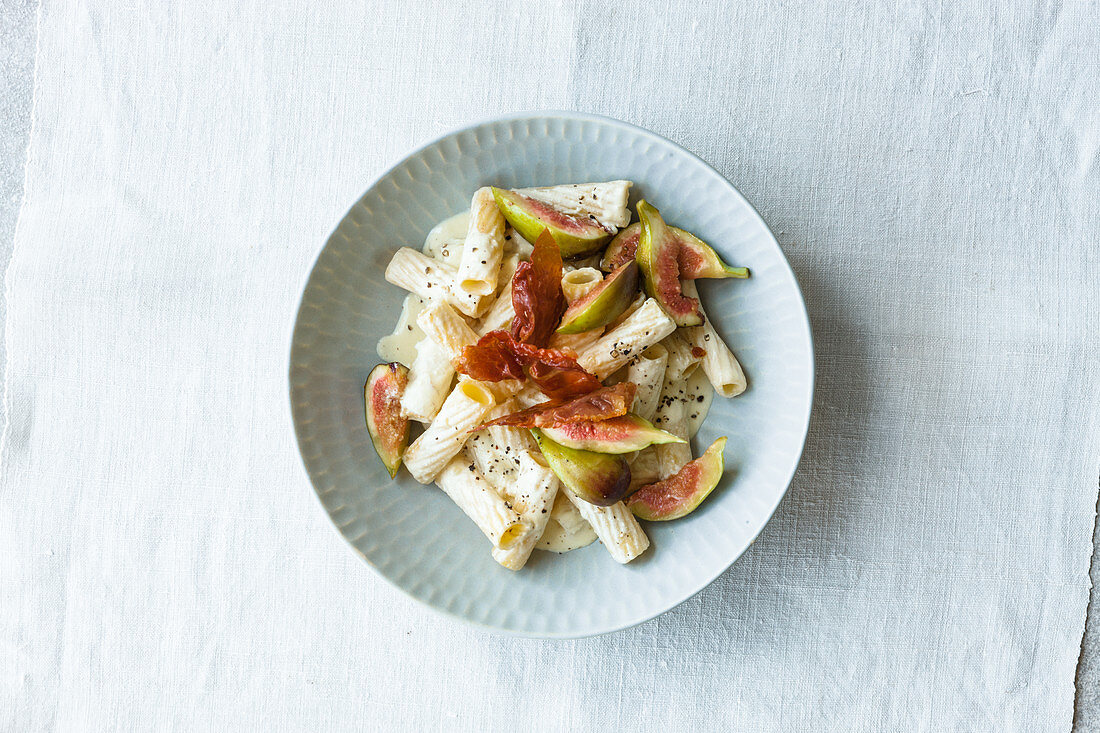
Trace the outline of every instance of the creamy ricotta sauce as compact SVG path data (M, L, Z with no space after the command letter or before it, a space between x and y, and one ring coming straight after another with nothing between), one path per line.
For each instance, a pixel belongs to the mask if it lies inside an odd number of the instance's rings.
M423 254L440 260L453 267L458 268L461 259L462 249L465 239L469 223L470 214L468 210L445 219L435 226L429 233L422 249Z
M383 362L398 362L410 368L416 356L416 346L425 335L418 325L416 320L418 315L426 305L426 301L413 293L409 293L405 298L402 309L393 333L380 339L377 345L377 353Z
M581 517L579 512L559 489L551 515L544 532L535 548L558 553L563 553L589 545L597 539L597 535L588 523Z
M547 523L545 530L535 548L561 554L592 544L598 538L591 526L586 525L571 531L567 531L552 517Z

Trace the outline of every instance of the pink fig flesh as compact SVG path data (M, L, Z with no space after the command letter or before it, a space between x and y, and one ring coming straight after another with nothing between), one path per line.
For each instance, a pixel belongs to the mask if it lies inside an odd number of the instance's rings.
M409 419L402 416L400 403L408 381L408 369L397 362L377 365L371 372L364 386L365 419L374 448L392 478L396 476L408 443L409 431Z
M571 448L601 453L620 454L641 450L651 445L670 443L684 443L683 439L656 427L644 419L634 414L628 414L623 416L599 421L589 421L565 424L542 429L544 434L559 444Z
M549 231L558 246L563 258L581 257L597 251L605 245L613 233L592 217L578 217L567 214L544 203L510 190L493 187L492 192L498 207L505 218L520 235L529 242L535 242L544 230Z
M731 267L724 262L714 249L693 234L677 227L668 227L678 238L680 247L677 258L680 280L691 280L705 278L736 278L743 279L749 277L749 269L744 267ZM635 258L642 227L641 223L637 222L620 231L609 244L601 263L601 268L606 272L610 272Z
M723 452L727 439L721 436L700 457L684 465L677 474L661 481L641 487L627 501L627 507L639 518L652 521L667 521L680 518L694 511L715 488L721 479L724 468Z
M680 247L679 240L662 219L658 210L643 200L637 205L642 226L636 254L636 258L643 275L646 291L659 302L679 327L701 325L703 321L699 300L683 295L679 275L678 256Z

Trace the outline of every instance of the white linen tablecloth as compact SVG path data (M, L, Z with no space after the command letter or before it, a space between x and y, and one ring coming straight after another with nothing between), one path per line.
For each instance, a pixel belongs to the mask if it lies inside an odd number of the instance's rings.
M1068 730L1086 606L1100 447L1100 8L1097 3L654 3L484 3L476 10L413 3L160 0L148 3L45 1L41 11L34 114L25 197L8 277L7 428L0 457L0 729L491 730ZM379 580L332 529L300 466L287 415L287 342L301 283L329 231L374 177L420 142L492 114L543 107L606 113L669 136L717 166L762 210L801 279L813 323L819 371L815 413L802 466L783 504L755 546L713 586L671 613L624 633L567 643L504 638L433 615Z

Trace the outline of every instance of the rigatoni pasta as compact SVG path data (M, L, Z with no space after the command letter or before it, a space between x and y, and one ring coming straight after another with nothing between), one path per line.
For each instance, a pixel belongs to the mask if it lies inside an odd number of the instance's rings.
M569 350L576 354L583 354L599 341L604 332L603 327L575 334L554 334L549 343L550 348L561 350Z
M689 436L686 408L683 400L677 396L666 397L662 394L662 403L658 409L655 424L662 429L686 440ZM658 479L663 480L677 472L692 459L690 444L685 442L661 444L654 447L658 465Z
M664 381L669 354L666 348L660 344L654 344L633 358L629 364L626 379L637 386L633 406L633 412L644 419L651 420L657 408Z
M394 254L384 273L387 281L432 302L443 300L455 300L451 290L451 285L454 279L455 271L452 267L439 260L429 257L411 248L403 247Z
M660 463L657 451L658 446L650 446L638 452L629 460L631 472L631 490L660 480Z
M510 325L515 314L512 302L510 281L502 290L499 296L493 303L482 318L477 328L478 335L484 335L492 331L503 329L507 329Z
M447 463L438 475L438 485L478 527L492 544L495 550L509 550L534 530L532 525L524 520L492 489L487 481L474 470L469 470L470 466L465 456L458 456Z
M565 273L562 278L562 292L567 304L571 304L591 292L603 280L603 273L598 269L591 267L585 267Z
M581 355L579 362L581 366L601 379L605 378L622 366L634 356L671 334L676 328L675 324L654 298L650 298L629 317L618 326L604 334L601 338Z
M477 427L494 405L494 395L487 386L477 381L464 378L460 380L444 402L436 416L427 428L408 448L405 454L404 462L410 473L420 483L430 483L449 461L460 452L468 437L470 431Z
M458 301L469 305L477 303L476 298L483 298L495 293L504 246L504 218L496 205L490 188L484 187L475 192L472 200L469 225L453 287ZM464 312L471 317L477 315L476 311Z
M694 351L695 347L682 336L680 328L662 340L661 345L665 348L667 353L666 378L675 381L686 380L696 371L702 358L702 354Z
M687 337L693 345L705 352L702 358L702 366L716 393L723 397L733 397L742 393L747 387L747 380L738 360L714 328L710 318L704 312L705 321L703 325L685 329ZM684 281L682 286L684 294L693 297L698 297L698 291L693 281Z
M537 450L535 443L526 429L504 426L493 426L473 433L467 442L466 447L477 468L508 501L513 500L516 480L520 467L520 454ZM499 403L487 414L487 419L497 418L515 411L518 405L514 399L508 399Z
M446 353L449 361L453 362L460 357L464 348L477 342L478 336L462 317L447 303L432 303L420 313L417 320L418 324L427 337L439 344Z
M622 564L628 563L643 553L650 545L649 539L632 513L621 501L607 507L595 506L567 492L567 496L582 516L591 526L614 560Z
M623 228L630 222L630 213L627 207L632 181L618 180L608 182L575 184L519 189L520 193L548 204L558 210L577 216L591 216L611 226Z
M603 273L598 269L591 267L585 267L565 273L562 278L562 291L567 304L571 304L591 292L603 279ZM555 349L568 349L577 354L583 353L597 342L604 333L604 328L600 327L579 333L571 334L555 333L548 346Z
M425 337L416 346L416 357L409 371L408 383L401 399L402 412L405 416L420 422L429 422L434 419L450 391L455 373L450 363L449 353L433 339Z
M525 450L518 457L519 470L514 483L514 497L511 503L512 510L517 512L522 522L531 528L509 547L495 546L492 552L494 559L503 566L511 570L518 570L523 567L545 529L550 517L550 512L558 491L559 481L537 452Z

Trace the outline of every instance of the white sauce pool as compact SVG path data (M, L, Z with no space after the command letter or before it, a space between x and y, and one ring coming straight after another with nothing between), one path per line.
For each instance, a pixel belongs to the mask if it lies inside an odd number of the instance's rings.
M402 309L393 333L380 339L377 345L377 353L383 362L398 362L410 368L416 356L416 346L425 335L418 325L416 319L419 313L424 309L427 302L411 292L405 298Z
M588 526L581 527L571 532L567 531L552 517L547 523L544 533L535 548L561 554L590 545L597 539L596 533Z
M460 263L462 251L468 227L470 214L468 210L445 219L438 224L429 232L422 250L424 254L442 261L456 268Z
M535 548L558 553L563 553L592 544L597 538L595 531L584 521L579 512L559 489L551 515L544 532Z

